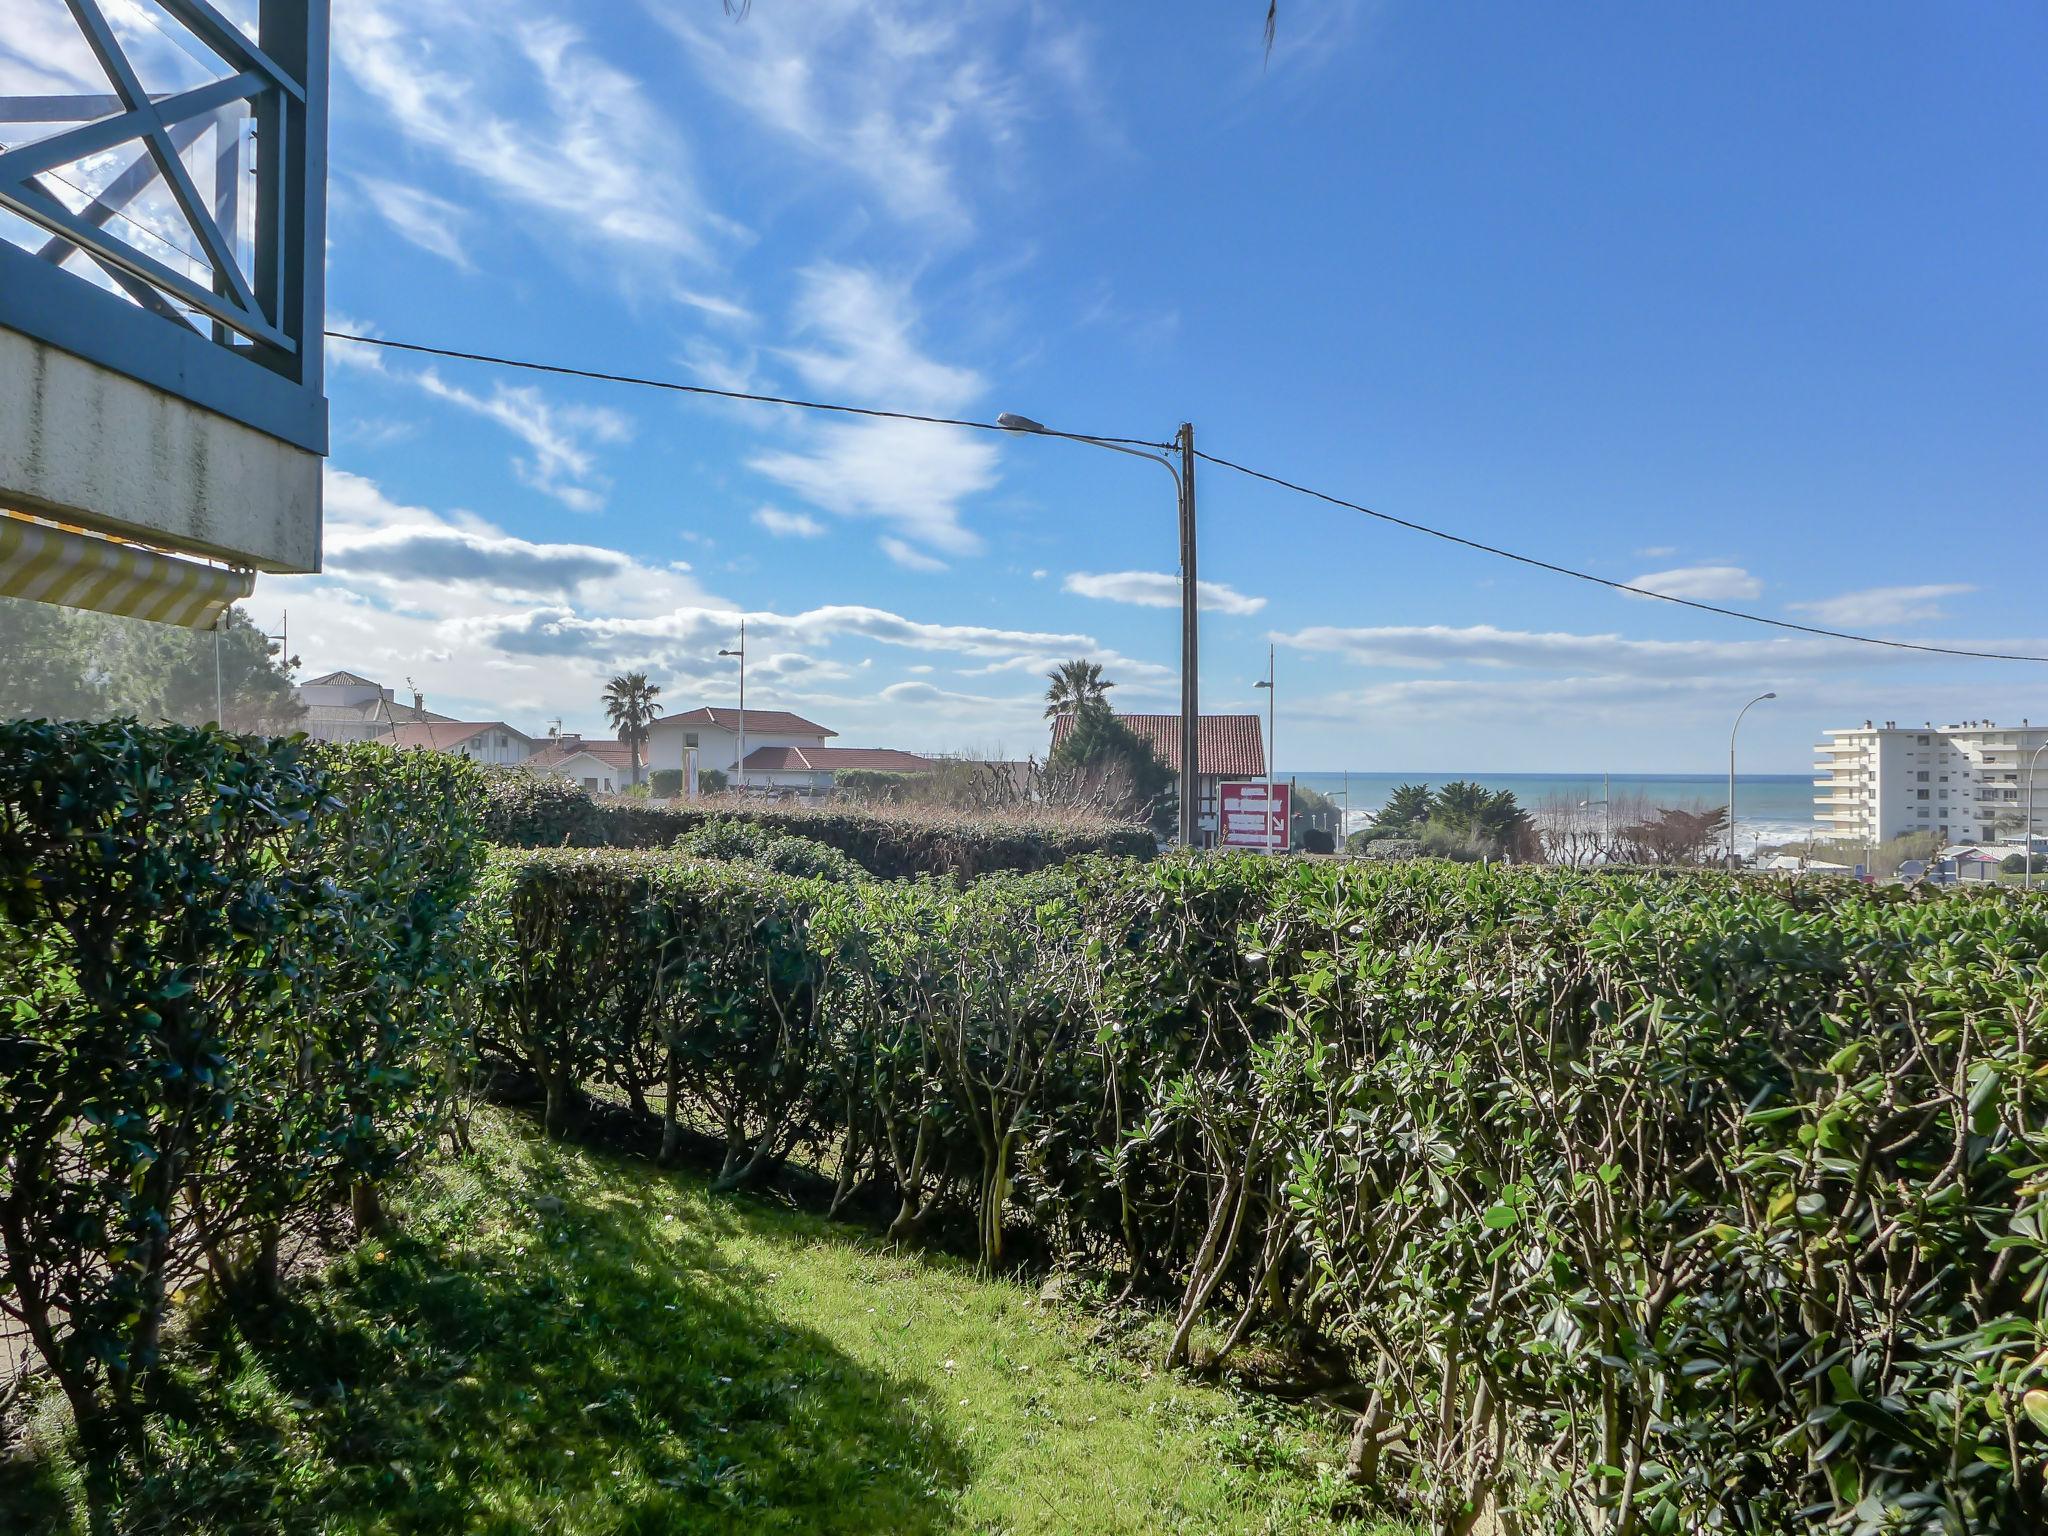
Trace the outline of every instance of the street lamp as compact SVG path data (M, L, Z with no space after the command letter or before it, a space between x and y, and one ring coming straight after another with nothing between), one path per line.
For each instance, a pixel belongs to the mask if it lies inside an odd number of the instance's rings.
M717 653L721 657L736 657L739 662L739 696L738 755L735 765L735 776L740 788L744 789L746 781L746 754L745 671L745 622L742 616L739 628L739 646L735 649L722 649Z
M1274 645L1269 644L1269 672L1268 679L1255 683L1254 688L1268 691L1268 720L1265 748L1267 774L1266 816L1268 821L1267 849L1270 856L1274 851L1274 826L1275 702L1276 698Z
M1739 711L1731 731L1729 759L1728 800L1727 814L1728 824L1728 866L1731 872L1737 867L1735 798L1736 788L1736 735L1747 711L1757 703L1777 699L1775 692L1766 692L1751 700Z
M2031 876L2034 857L2034 836L2033 789L2040 759L2043 753L2048 751L2048 741L2044 741L2041 746L2036 748L2029 761L2026 792L2025 827L2023 837L2023 890L2031 890Z
M1179 833L1183 847L1196 846L1198 826L1199 744L1198 665L1198 590L1195 529L1194 432L1191 423L1181 423L1176 436L1180 468L1162 453L1094 437L1056 431L1031 418L1007 412L998 415L995 425L1007 431L1063 438L1158 463L1172 476L1176 484L1180 547L1182 630Z

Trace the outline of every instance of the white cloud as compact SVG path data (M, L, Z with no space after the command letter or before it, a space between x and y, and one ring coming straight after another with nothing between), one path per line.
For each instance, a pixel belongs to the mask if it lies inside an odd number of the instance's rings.
M1535 632L1502 629L1489 625L1437 626L1311 627L1273 637L1280 643L1305 651L1339 654L1363 665L1382 667L1474 665L1491 668L1556 669L1591 666L1617 674L1664 677L1687 675L1724 676L1738 669L1828 668L1870 657L1848 642L1797 636L1751 640L1640 640L1609 633Z
M382 105L401 130L511 203L545 219L547 236L600 242L657 267L679 258L699 263L739 231L704 202L693 180L687 147L668 118L654 106L638 80L597 57L579 29L512 2L482 8L452 0L341 0L332 27L337 59L350 77Z
M1755 598L1762 594L1763 583L1742 567L1722 564L1685 567L1647 573L1630 579L1627 585L1668 596L1703 601L1718 601Z
M535 387L494 382L490 396L480 396L443 380L434 369L425 369L410 378L428 393L501 425L525 443L533 456L514 460L515 469L526 483L577 511L592 512L601 509L608 484L597 472L590 442L620 444L632 436L632 421L618 412L599 407L550 405Z
M935 573L950 569L946 562L922 552L901 540L891 536L885 536L878 540L878 546L891 561L906 569L923 573Z
M1945 617L1941 599L1965 595L1977 590L1973 585L1948 583L1869 588L1822 599L1788 603L1789 610L1808 614L1822 624L1835 627L1879 627L1931 621Z
M1181 602L1180 577L1165 573L1132 571L1113 573L1072 572L1064 578L1063 589L1083 596L1144 607L1178 608ZM1200 610L1240 616L1256 614L1267 605L1265 597L1245 595L1224 583L1199 580L1198 589Z
M705 83L810 156L854 177L896 218L963 233L973 222L962 187L973 175L989 176L993 154L1009 147L1032 101L1034 85L998 59L993 15L982 9L908 0L806 0L802 6L754 5L741 25L725 25L716 11L649 0L648 10L683 42ZM1068 49L1064 55L1038 50L1031 63L1056 81L1072 79L1086 64Z
M460 230L468 215L458 204L414 186L392 180L360 175L354 180L378 213L402 238L470 273L475 268L462 242Z
M799 512L792 513L770 506L765 506L756 510L752 516L754 522L777 538L799 538L810 539L822 536L826 530L823 524L808 514Z
M899 546L955 556L978 553L982 541L961 522L961 502L996 483L998 448L982 434L904 420L840 420L805 430L801 447L762 451L748 465L825 511L884 521ZM932 359L917 345L917 312L908 288L861 269L822 264L802 272L793 318L803 345L782 352L811 388L860 403L885 402L934 414L960 415L985 386L978 373Z
M809 387L835 396L865 402L888 400L896 408L944 414L981 393L985 382L973 371L939 362L925 354L916 343L917 311L909 286L864 268L822 262L801 272L793 318L798 335L814 337L819 345L782 350Z

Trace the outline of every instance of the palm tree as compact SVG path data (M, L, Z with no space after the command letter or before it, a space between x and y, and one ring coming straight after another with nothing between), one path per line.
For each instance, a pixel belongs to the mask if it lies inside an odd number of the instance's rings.
M661 689L650 683L645 673L637 671L613 677L608 683L603 697L607 718L631 752L631 784L636 787L642 782L641 751L655 717L661 713L663 707L655 701Z
M1079 658L1062 663L1048 675L1049 683L1045 716L1049 718L1075 711L1092 702L1106 702L1106 691L1116 685L1103 678L1101 665Z

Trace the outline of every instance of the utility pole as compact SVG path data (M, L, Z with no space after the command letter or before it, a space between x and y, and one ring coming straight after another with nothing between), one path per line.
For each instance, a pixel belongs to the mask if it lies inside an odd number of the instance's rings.
M1199 831L1199 768L1198 625L1199 597L1196 549L1195 452L1193 424L1184 422L1177 433L1181 461L1179 524L1182 586L1182 639L1180 837L1183 847L1197 847Z
M742 791L745 786L746 732L745 675L746 669L745 624L743 615L739 627L739 644L737 649L721 649L720 656L737 656L739 663L739 694L738 755L735 765L735 782Z
M1274 824L1275 748L1274 742L1276 685L1275 662L1275 647L1269 643L1269 671L1267 679L1254 685L1255 689L1263 689L1268 692L1268 717L1265 746L1266 768L1266 790L1265 813L1268 824L1266 846L1269 856L1275 852L1275 828Z

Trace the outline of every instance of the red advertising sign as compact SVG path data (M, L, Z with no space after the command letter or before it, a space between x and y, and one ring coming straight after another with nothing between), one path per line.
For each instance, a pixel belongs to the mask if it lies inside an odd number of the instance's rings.
M1290 785L1281 782L1270 787L1262 782L1225 782L1219 786L1220 816L1218 847L1285 852L1289 842Z

